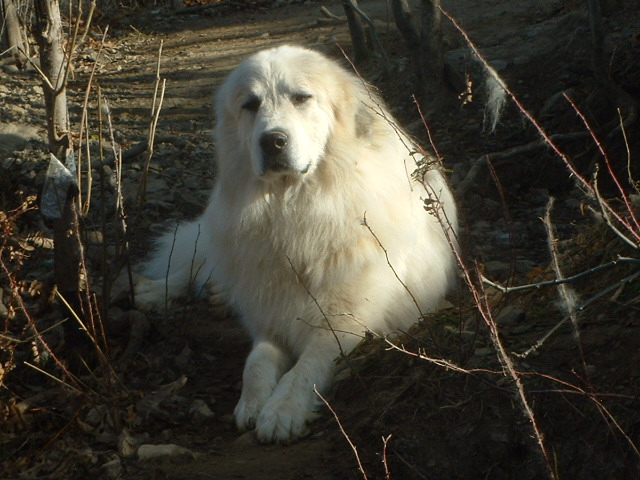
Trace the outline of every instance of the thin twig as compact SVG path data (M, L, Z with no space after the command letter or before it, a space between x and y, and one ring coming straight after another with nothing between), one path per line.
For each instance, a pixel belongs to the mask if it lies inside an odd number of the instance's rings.
M578 314L575 310L578 298L574 290L565 283L560 283L557 287L560 299L562 303L564 312L568 315L572 325L574 336L580 352L580 356L583 366L584 374L588 376L588 371L578 323ZM554 197L550 196L548 201L543 220L546 229L548 242L548 247L552 262L552 267L558 280L564 277L560 264L557 247L558 241L555 235L551 219L551 211L555 201Z
M337 414L326 399L323 397L317 389L315 383L313 389L316 394L322 401L332 413L337 423L342 434L349 444L356 458L358 465L360 471L364 480L367 480L367 476L361 461L359 455L357 448L348 435L345 430Z
M78 145L82 146L83 137L85 126L88 122L88 105L91 88L102 50L105 44L106 38L108 31L108 25L105 30L94 61L85 92L85 96L81 115ZM79 190L78 196L82 214L85 215L89 212L91 197L91 165L89 153L89 143L87 140L87 190L85 196L85 202L82 204L82 191L81 187L82 183L81 173L82 157L82 149L78 148L77 182Z
M511 293L519 291L534 289L538 289L550 286L555 286L567 283L571 283L591 275L625 263L634 264L640 264L640 259L625 257L619 257L617 259L571 276L562 278L556 278L552 280L529 284L510 287L504 286L492 281L481 275L482 282L495 288L503 293Z
M50 378L56 382L71 390L72 390L78 394L82 395L83 392L77 388L71 385L40 368L32 364L27 361L24 361L24 364L28 366Z
M640 224L630 203L630 201L615 172L608 156L602 145L590 124L585 116L578 108L571 98L565 93L563 93L564 96L571 105L576 113L584 124L598 148L606 164L608 172L615 184L625 205L627 212L635 225L630 226L627 222L616 216L616 217L629 231L635 238L636 242L640 242Z
M92 0L90 5L89 10L85 24L85 28L82 36L80 40L80 44L84 44L85 41L88 33L90 29L93 16L96 6L96 0ZM107 27L108 29L108 24Z
M422 310L415 297L406 284L399 276L392 264L390 260L389 255L387 249L383 245L380 240L367 222L366 217L366 213L363 216L363 221L362 225L366 227L376 241L378 245L384 253L387 264L391 270L398 281L400 283L407 293L416 307L417 311L421 318L426 317Z
M384 467L385 475L385 480L390 480L391 476L387 459L387 449L388 443L392 436L393 435L389 435L385 437L382 437L383 444L382 461Z
M576 307L572 313L579 312L585 309L589 305L605 295L617 289L621 286L639 277L640 275L640 270L624 278L600 291L595 295ZM513 353L513 355L521 358L525 358L535 351L539 349L566 321L570 319L570 315L566 315L551 329L531 347L522 353Z
M146 158L136 199L138 207L138 216L141 214L146 194L147 182L149 169L154 149L155 135L164 97L166 85L166 79L161 79L160 74L163 45L163 41L161 40L158 52L156 71L156 76L150 116L149 131L146 144ZM160 96L157 95L160 88Z

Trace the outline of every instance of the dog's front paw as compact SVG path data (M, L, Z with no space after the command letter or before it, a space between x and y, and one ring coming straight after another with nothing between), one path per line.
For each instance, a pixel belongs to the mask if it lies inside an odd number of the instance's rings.
M261 443L290 443L309 434L307 423L315 417L313 409L314 403L314 393L288 388L280 388L285 386L280 384L261 410L256 421L256 436Z
M244 431L252 429L255 427L258 416L265 400L257 398L257 396L244 395L244 391L239 401L234 410L234 416L237 427L240 431Z

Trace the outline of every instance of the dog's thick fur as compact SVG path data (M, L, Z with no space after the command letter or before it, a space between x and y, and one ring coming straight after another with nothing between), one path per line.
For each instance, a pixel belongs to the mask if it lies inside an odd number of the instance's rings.
M438 308L452 279L456 263L449 243L456 224L456 209L450 192L438 168L429 169L418 182L411 174L424 155L396 125L380 101L361 80L321 54L300 47L284 46L254 54L230 74L217 93L215 110L217 118L216 139L218 174L208 205L201 217L160 238L158 251L146 267L146 278L137 287L137 300L145 304L163 303L166 286L171 297L181 295L191 286L199 287L208 282L237 311L254 342L245 365L241 398L235 409L236 424L242 429L255 428L259 441L288 441L303 435L317 400L314 387L323 392L330 385L336 357L353 349L367 330L382 334L414 324L421 314Z

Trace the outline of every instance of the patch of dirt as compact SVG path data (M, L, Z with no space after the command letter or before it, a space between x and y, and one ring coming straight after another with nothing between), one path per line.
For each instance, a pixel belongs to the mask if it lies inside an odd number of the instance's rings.
M42 89L34 72L18 72L5 64L0 85L0 191L8 258L3 258L19 282L11 285L5 271L0 278L0 318L6 318L0 357L1 454L3 478L274 479L362 479L355 454L326 408L308 438L289 446L259 446L251 433L238 434L230 417L240 393L241 371L250 343L238 324L221 309L194 298L153 317L134 310L124 297L105 316L107 363L93 360L88 367L67 357L73 349L60 326L61 313L46 300L53 259L45 244L51 229L36 211L34 197L43 187L48 159ZM94 85L100 85L103 106L108 105L116 143L126 151L147 138L160 44L160 76L167 81L143 208L135 201L145 165L143 155L125 157L122 175L131 262L136 263L148 253L149 239L181 219L198 215L213 182L212 92L242 58L259 49L288 42L312 46L337 57L351 45L345 22L319 20L321 2L254 2L218 2L195 12L176 15L161 9L123 17L110 30L101 56L96 55L103 36L96 29L80 49L69 89L72 123L78 125L89 73L98 58ZM338 379L331 402L369 478L436 479L537 479L549 476L522 405L462 280L450 307L393 340L407 353L373 338L352 355ZM582 302L591 302L579 313L580 339L565 318L554 287L506 295L488 287L484 293L491 303L503 343L509 354L524 352L564 321L540 347L527 356L512 355L558 478L640 478L640 361L639 282L620 280L638 270L630 262L572 284ZM461 194L469 256L477 259L488 278L508 285L553 279L543 218L549 195L558 197L552 214L567 276L636 252L588 213L590 202L549 149L537 147L493 161L500 188L486 165ZM568 91L595 121L611 106L600 99L589 69L589 23L580 2L521 0L460 0L442 1L533 115L552 133L573 133L582 125L558 93ZM443 115L427 117L434 141L456 186L463 182L480 157L540 140L515 106L508 106L495 132L487 132L482 91L483 71L455 29L446 22L449 66L472 85L472 101ZM429 143L411 96L412 78L408 57L385 1L371 0L360 5L373 19L392 64L388 72L377 58L358 66L359 72L379 89L394 113L425 145ZM89 268L115 276L117 254L119 218L114 210L117 181L106 136L106 165L100 169L94 149L94 178L103 174L106 188L96 188L85 227L92 233L86 244ZM639 6L619 6L606 18L621 83L637 95ZM561 144L582 169L594 164L595 150L588 136ZM97 146L98 102L94 88L89 104L89 139ZM11 291L21 291L32 325L11 312L23 308ZM54 356L67 362L76 379L55 365ZM100 207L105 206L108 228L102 233ZM100 295L104 284L97 274L92 287ZM326 5L342 16L339 1ZM623 144L611 142L607 145L624 154ZM64 388L43 374L42 369L60 380ZM37 338L42 334L51 351Z

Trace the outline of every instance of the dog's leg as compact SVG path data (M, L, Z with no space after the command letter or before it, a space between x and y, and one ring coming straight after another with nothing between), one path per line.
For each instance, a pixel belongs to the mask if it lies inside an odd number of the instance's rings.
M256 433L259 441L265 443L274 441L279 442L288 442L301 437L308 433L307 422L314 418L314 408L319 399L314 391L314 387L321 393L327 390L332 380L335 367L335 360L342 352L348 353L361 341L361 337L356 335L341 335L340 344L331 332L316 332L314 338L310 341L294 366L281 378L272 394L261 410L256 422Z
M271 395L278 382L286 370L290 368L291 362L289 355L273 343L265 340L255 342L246 362L243 374L242 394L234 412L236 423L240 431L254 428L259 413L263 406Z

